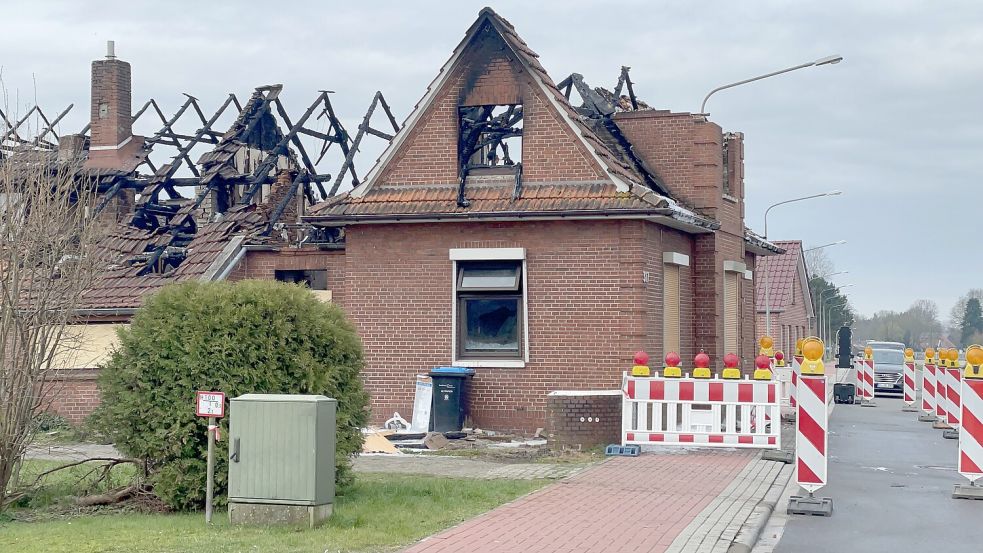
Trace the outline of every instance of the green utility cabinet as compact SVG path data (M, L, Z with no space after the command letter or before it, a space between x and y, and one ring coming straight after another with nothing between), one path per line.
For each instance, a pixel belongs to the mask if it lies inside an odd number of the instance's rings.
M330 516L335 488L336 400L318 395L245 394L231 400L229 443L229 516L232 523L257 524L285 523L315 525Z

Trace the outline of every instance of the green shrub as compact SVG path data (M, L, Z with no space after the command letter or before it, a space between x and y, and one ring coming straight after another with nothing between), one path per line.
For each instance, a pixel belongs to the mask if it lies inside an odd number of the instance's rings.
M245 281L237 283L188 283L166 287L150 298L134 317L130 328L120 331L120 346L103 369L99 380L103 401L93 416L93 425L108 435L125 454L149 461L155 491L171 508L183 510L203 507L205 494L206 420L194 416L194 402L196 390L223 390L229 399L245 393L321 394L337 399L337 485L342 491L351 483L350 458L362 449L361 428L368 422L367 398L358 376L363 363L361 343L340 308L320 302L304 287L268 281ZM216 498L224 502L228 461L227 418L221 421L223 435L216 452Z

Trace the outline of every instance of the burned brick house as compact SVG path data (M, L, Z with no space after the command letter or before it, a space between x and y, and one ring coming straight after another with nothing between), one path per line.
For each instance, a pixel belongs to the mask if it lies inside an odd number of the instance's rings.
M148 294L173 281L257 278L305 282L345 309L363 340L366 358L364 377L375 423L412 410L415 375L443 365L475 368L471 411L476 426L526 432L545 425L547 393L557 390L615 390L635 351L646 350L657 367L667 351L678 351L688 367L701 349L717 364L726 352L737 353L748 368L755 354L754 272L758 257L782 252L744 227L743 135L724 131L704 115L654 109L636 97L627 67L612 90L590 87L578 73L555 83L511 24L486 7L477 18L401 128L378 92L355 135L346 133L323 92L295 122L279 100L280 85L258 88L244 105L233 95L210 118L190 95L177 113L167 118L153 100L131 115L130 66L113 56L93 63L90 132L61 137L46 156L83 160L87 177L103 196L96 213L112 227L104 243L116 261L99 274L79 313L79 333L105 338L106 325L126 323ZM61 412L78 421L98 402L93 367L74 366L63 372ZM363 181L356 176L352 159L363 137L385 138L390 144ZM332 145L344 160L334 177L318 170L317 162ZM134 135L132 124L147 114L160 116L161 130L145 137ZM167 145L174 154L170 163L152 163L150 154ZM226 110L235 117L226 133L213 130ZM196 131L176 131L182 116L198 122ZM329 121L327 132L304 125L312 117ZM383 130L371 126L372 112L385 115ZM337 194L349 175L355 189ZM195 160L195 147L208 150Z
M47 383L54 391L51 409L77 424L98 404L97 365L106 359L115 342L115 329L128 321L147 296L169 283L263 278L308 284L321 299L330 300L328 275L342 260L339 231L314 229L299 220L312 205L336 192L347 176L358 182L353 158L363 137L392 137L370 125L373 111L386 114L391 133L399 129L381 93L377 93L356 135L349 135L334 113L327 92L320 92L300 118L292 120L280 98L282 85L259 86L243 104L233 93L208 117L195 97L187 95L176 112L167 117L155 99L132 113L130 64L115 57L112 43L106 58L93 62L90 122L80 133L58 136L55 125L68 110L49 121L37 107L15 121L4 115L0 144L0 164L71 169L82 183L99 192L92 216L106 222L99 246L108 261L85 292L73 323L65 333L82 346L77 354L56 356L57 373ZM148 137L134 134L134 124L156 117L160 119L160 129ZM23 136L26 118L34 113L47 124L32 137ZM334 176L319 170L331 148L342 169ZM232 120L224 133L215 129L222 119Z
M550 391L616 389L636 350L647 350L656 366L667 351L678 351L687 365L701 348L718 364L725 352L735 352L748 368L755 353L754 269L757 257L782 251L746 230L743 218L743 135L725 132L703 115L656 110L637 99L625 67L614 91L589 87L577 73L556 85L511 24L486 7L478 17L363 183L314 207L302 220L322 229L339 229L344 238L343 262L335 267L333 294L359 329L368 359L364 374L375 421L412 410L414 375L442 365L475 368L472 396L473 423L482 427L529 431L544 425L546 397Z

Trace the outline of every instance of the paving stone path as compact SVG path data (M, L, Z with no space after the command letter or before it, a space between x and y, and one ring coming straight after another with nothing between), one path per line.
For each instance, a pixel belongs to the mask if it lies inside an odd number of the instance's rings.
M783 464L759 459L760 452L756 450L663 449L634 458L622 457L613 458L411 546L405 553L474 552L618 552L711 551L726 550L737 531L782 471ZM700 533L699 543L693 538Z

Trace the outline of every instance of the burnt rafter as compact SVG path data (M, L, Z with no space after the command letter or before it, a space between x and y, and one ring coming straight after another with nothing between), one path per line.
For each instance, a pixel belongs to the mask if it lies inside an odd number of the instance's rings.
M20 118L15 121L11 120L9 115L0 108L0 157L11 154L16 150L25 148L40 150L53 150L57 148L59 137L57 130L57 125L73 108L75 104L71 104L50 120L40 106L36 105L31 108ZM22 136L23 132L32 128L29 124L25 129L24 125L30 121L33 115L37 120L37 132L30 136Z
M634 92L633 85L629 75L630 67L626 66L622 66L618 81L614 89L614 96L616 99L621 97L621 93L624 87L627 91L630 104L633 110L639 110L639 104Z
M350 173L352 177L352 185L356 186L360 184L354 165L354 157L358 151L362 140L366 134L372 135L383 139L387 141L391 141L400 128L392 112L381 91L377 91L362 121L354 138L345 155L345 159L328 195L333 197L337 192L346 173ZM371 127L371 121L374 111L381 106L393 131L392 135ZM323 158L331 144L326 140L318 161Z
M472 169L491 167L511 167L515 169L516 183L516 196L521 192L521 163L516 163L511 157L506 139L522 136L523 107L519 104L502 105L463 106L459 108L460 136L458 143L458 152L460 181L457 204L462 208L470 205L465 192L466 180ZM495 114L497 108L502 111Z

